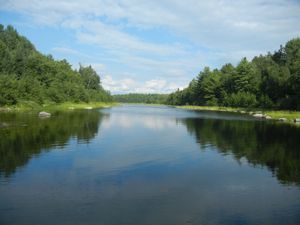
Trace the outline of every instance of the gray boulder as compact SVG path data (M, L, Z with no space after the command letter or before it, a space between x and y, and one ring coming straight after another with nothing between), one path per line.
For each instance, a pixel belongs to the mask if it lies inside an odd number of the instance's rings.
M259 118L264 118L264 115L261 113L256 113L252 115L254 116L252 117Z
M9 124L5 122L0 122L0 128L5 128L9 126Z
M39 117L49 117L52 115L50 113L42 111L43 112L39 112L38 116L39 114Z

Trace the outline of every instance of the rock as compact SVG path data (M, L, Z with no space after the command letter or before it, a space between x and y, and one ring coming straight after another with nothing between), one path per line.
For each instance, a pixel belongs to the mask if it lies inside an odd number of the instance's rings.
M39 112L39 117L49 117L52 115L50 113L42 111L43 112Z
M92 109L92 107L85 107L85 109Z
M285 118L279 118L278 120L282 122L286 122L288 120Z
M243 111L240 111L240 113L245 114L247 112Z
M264 115L260 113L255 113L257 114L253 114L253 117L258 118L264 118L265 116Z
M265 119L270 120L268 119L272 119L272 117L267 115L266 114Z
M68 107L69 110L74 110L74 107Z
M295 118L294 121L296 123L300 123L300 118Z
M9 124L4 122L3 122L1 123L0 124L0 128L5 128L9 126Z

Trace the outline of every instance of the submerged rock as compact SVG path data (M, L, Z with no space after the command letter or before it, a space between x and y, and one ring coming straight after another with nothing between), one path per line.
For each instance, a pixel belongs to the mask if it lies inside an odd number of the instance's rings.
M50 113L42 111L43 112L39 112L38 116L39 114L39 117L49 117L52 115Z

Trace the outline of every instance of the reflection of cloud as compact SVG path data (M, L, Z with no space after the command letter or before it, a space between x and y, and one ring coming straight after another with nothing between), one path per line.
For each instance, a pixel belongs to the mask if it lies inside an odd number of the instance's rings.
M184 145L185 141L188 141L190 137L186 133L185 129L181 129L184 125L177 122L176 116L194 116L194 113L167 107L145 106L128 105L124 107L122 106L110 109L102 110L103 113L110 113L109 120L104 120L101 124L101 136L99 136L99 142L95 147L100 145L105 146L106 140L111 148L103 152L99 158L82 158L76 162L76 166L83 167L90 165L97 171L101 172L115 172L121 169L128 169L137 165L141 165L167 163L175 163L181 157L188 157L191 152L190 148L184 149L178 148L175 142L179 141ZM108 139L105 138L108 134Z
M147 115L142 116L128 115L111 115L109 120L104 120L101 125L101 137L105 143L106 139L102 137L107 132L114 131L113 136L108 139L110 150L105 150L101 156L95 158L87 157L83 157L78 160L76 160L74 165L78 168L92 167L96 172L105 173L112 173L132 168L137 165L141 165L167 163L176 163L177 160L182 157L188 157L191 153L189 149L182 149L173 145L174 139L179 140L183 143L187 136L182 137L182 132L187 133L182 129L178 129L175 118L169 119L163 117L159 118ZM172 130L172 133L166 131ZM180 123L179 126L183 126ZM138 131L136 134L136 128ZM95 148L99 145L98 143Z
M131 115L121 114L120 114L116 116L112 115L109 120L103 122L102 127L103 128L107 128L114 124L118 124L121 128L131 128L135 126L143 127L148 129L155 130L159 130L168 129L176 124L176 121L172 118L161 117L157 116L145 115L140 115L135 117Z

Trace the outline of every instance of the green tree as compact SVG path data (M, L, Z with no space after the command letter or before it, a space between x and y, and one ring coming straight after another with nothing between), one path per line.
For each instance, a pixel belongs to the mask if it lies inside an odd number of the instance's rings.
M32 44L24 37L20 36L16 30L11 25L5 28L2 24L0 27L0 78L1 96L0 105L15 104L19 101L29 100L41 103L45 101L59 102L70 101L76 102L81 101L87 102L90 101L113 101L110 93L104 90L100 83L100 78L91 66L85 67L80 66L79 71L73 70L70 64L65 60L55 61L51 55L46 56L38 52Z
M84 67L81 65L80 64L79 72L84 82L86 88L89 89L93 89L98 90L100 87L100 78L98 74L96 72L91 66L85 67Z

